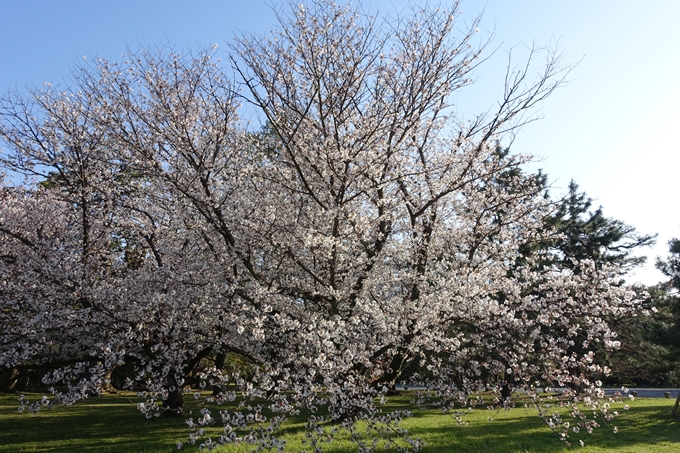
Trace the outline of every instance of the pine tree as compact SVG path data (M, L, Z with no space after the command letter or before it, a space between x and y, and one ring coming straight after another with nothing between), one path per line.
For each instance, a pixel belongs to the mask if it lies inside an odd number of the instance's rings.
M586 259L591 259L599 270L605 265L616 265L619 272L624 274L645 262L646 257L633 255L637 250L654 244L657 235L642 235L637 233L635 227L626 224L620 220L605 217L601 206L592 212L592 200L583 192L579 192L579 187L572 179L567 195L558 202L556 212L545 220L546 227L553 228L555 235L551 242L543 244L550 252L550 263L575 271L574 263Z

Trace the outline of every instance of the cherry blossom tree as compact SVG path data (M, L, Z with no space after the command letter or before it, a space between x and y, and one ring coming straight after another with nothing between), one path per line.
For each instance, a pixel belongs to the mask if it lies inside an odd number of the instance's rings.
M361 452L371 450L374 437L409 451L422 445L395 425L407 412L382 413L380 403L410 365L427 371L419 401L453 411L470 403L470 395L486 385L500 390L499 379L524 388L550 426L568 439L562 424L544 411L534 386L579 384L591 406L611 417L590 374L605 372L587 351L590 344L618 345L605 319L635 311L636 293L615 283L618 269L581 260L569 268L531 265L541 256L522 257L523 247L547 234L542 222L551 208L542 195L541 177L519 171L531 157L508 153L499 144L530 118L531 109L560 85L569 69L560 67L554 52L533 50L525 68L508 67L504 94L496 108L467 120L457 116L452 95L470 83L485 46L474 45L476 20L460 35L457 4L447 9L417 8L399 19L379 19L351 7L320 1L279 13L280 27L269 36L245 35L230 44L230 70L224 70L215 50L182 56L165 48L134 51L119 64L101 59L78 68L68 89L46 86L27 97L11 92L0 100L0 136L6 145L1 160L5 168L42 182L39 188L3 186L0 214L0 323L0 364L41 370L56 396L26 407L73 402L99 390L111 369L125 362L137 366L129 386L145 385L147 400L138 406L147 416L182 413L182 396L191 386L224 385L208 402L225 403L240 397L263 399L273 415L265 418L262 405L220 410L225 433L218 440L202 439L204 448L232 442L253 442L263 448L284 448L275 431L290 414L306 413L309 448L317 452L338 428L348 431ZM218 357L235 353L253 365L252 376L225 373ZM207 405L198 420L188 419L191 444L202 438L204 426L216 422ZM240 119L242 108L260 114L265 129L258 133ZM570 407L585 431L598 425L580 413L575 392ZM535 78L532 59L547 56ZM327 418L316 414L319 407L328 408Z

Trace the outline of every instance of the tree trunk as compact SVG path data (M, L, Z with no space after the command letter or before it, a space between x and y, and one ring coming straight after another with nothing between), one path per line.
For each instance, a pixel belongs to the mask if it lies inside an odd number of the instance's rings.
M501 395L499 399L499 400L501 404L505 404L505 402L509 400L512 394L512 390L508 382L504 381L500 391Z
M163 400L163 415L166 417L175 417L181 415L183 408L183 394L182 389L178 386L174 390L169 392L167 398Z
M216 356L215 362L215 366L219 371L223 370L226 358L226 354L224 353L217 353ZM217 396L221 391L222 393L222 386L218 384L213 386L213 396Z
M104 381L102 383L102 391L105 392L114 394L118 392L117 391L116 389L112 384L112 379L113 369L115 368L110 368L106 373L104 377Z
M17 384L19 376L19 370L16 368L12 368L8 377L6 381L2 382L2 388L0 388L0 391L7 393L15 391Z

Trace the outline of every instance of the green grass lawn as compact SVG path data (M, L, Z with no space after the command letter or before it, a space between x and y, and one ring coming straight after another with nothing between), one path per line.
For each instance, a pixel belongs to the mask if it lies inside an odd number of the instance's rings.
M0 395L0 452L110 452L151 453L176 451L176 441L186 441L187 431L183 417L175 419L155 418L148 420L137 411L134 404L137 400L134 396L116 395L90 399L79 403L72 407L60 407L37 414L18 414L17 395ZM464 419L470 424L461 427L449 416L441 413L416 411L414 417L404 421L403 426L409 429L411 436L423 438L427 446L421 451L431 453L460 452L561 452L570 450L546 426L532 409L516 408L510 411L495 412L477 408ZM572 434L572 440L577 445L571 449L586 452L680 452L680 417L675 418L670 415L674 401L666 399L638 399L630 403L631 409L627 411L619 410L620 416L612 423L620 430L615 435L610 428L604 426L591 435L586 433ZM284 426L289 451L299 451L304 448L300 441L301 420L295 420ZM337 453L357 450L346 438L340 435L334 443L325 445L324 451ZM392 408L410 406L408 395L391 399ZM243 446L217 450L223 452L249 452L253 447ZM583 439L586 444L585 448L578 447L578 439ZM196 447L189 446L186 451L199 451ZM26 395L35 400L39 395ZM495 421L487 420L491 415Z

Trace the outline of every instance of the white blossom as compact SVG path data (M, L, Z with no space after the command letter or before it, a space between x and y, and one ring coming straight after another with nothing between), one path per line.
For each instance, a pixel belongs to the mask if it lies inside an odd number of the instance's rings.
M196 388L222 388L207 401L225 405L214 418L208 411L187 420L188 443L204 449L243 442L281 451L286 444L276 435L287 417L307 412L306 436L312 449L344 429L364 452L389 431L397 436L384 440L406 451L417 451L423 444L397 425L409 411L382 412L379 407L409 364L428 374L417 402L449 412L460 425L469 410L486 403L475 396L480 388L495 389L498 408L514 405L507 389L521 387L531 395L548 426L565 435L570 424L550 414L534 386L586 388L587 395L573 394L572 413L580 416L578 403L607 413L601 389L590 389L589 374L607 374L591 352L599 342L612 349L620 346L605 320L635 312L637 294L618 283L617 273L586 260L574 263L574 271L549 266L539 269L521 247L549 236L542 221L550 211L539 177L521 170L531 157L507 152L500 145L561 82L565 74L551 54L542 75L534 85L524 85L527 72L509 73L499 109L466 122L455 114L455 91L469 84L483 48L471 46L478 19L459 37L455 4L448 13L416 8L411 17L383 25L351 7L318 0L280 16L282 28L268 37L247 36L231 44L234 73L226 72L209 53L185 54L147 50L126 56L126 62L88 61L74 74L74 86L63 90L48 85L26 97L11 92L0 99L0 139L5 143L0 165L41 182L41 186L0 186L0 366L63 363L45 375L43 382L69 388L33 405L22 399L20 411L73 402L102 391L110 371L126 362L135 367L126 385L146 387L137 406L146 417L182 413L183 393L205 398ZM267 121L260 132L240 119L244 97ZM248 373L227 373L217 361L229 352L248 364ZM205 439L205 425L224 424L219 440ZM589 419L580 426L589 432L599 425ZM319 407L329 410L326 418L318 416ZM266 418L261 403L275 415Z

